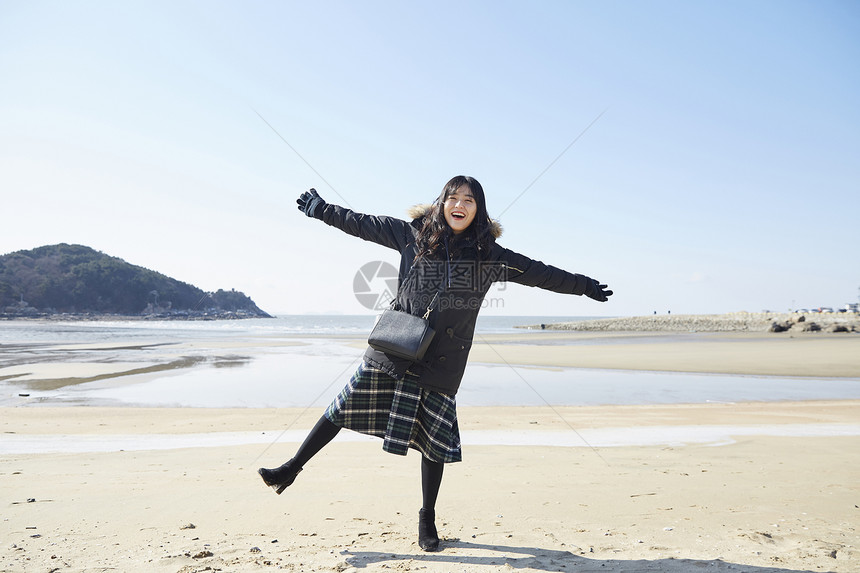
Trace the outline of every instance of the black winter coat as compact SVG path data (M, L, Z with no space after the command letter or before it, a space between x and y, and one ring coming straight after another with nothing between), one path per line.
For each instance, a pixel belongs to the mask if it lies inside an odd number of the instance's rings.
M493 282L509 281L565 294L584 295L589 278L553 267L500 246L493 241L489 252L480 257L473 240L452 235L447 243L446 254L436 260L416 259L416 239L428 206L419 206L409 211L414 220L410 222L392 217L366 215L328 203L321 209L317 209L313 216L349 234L396 250L401 254L397 303L401 309L422 317L437 292L428 321L437 333L423 359L416 363L389 356L368 346L364 361L396 378L402 378L407 369L419 377L418 384L424 388L454 396L460 385L472 343L477 317L485 296ZM493 230L495 239L502 231L497 224Z

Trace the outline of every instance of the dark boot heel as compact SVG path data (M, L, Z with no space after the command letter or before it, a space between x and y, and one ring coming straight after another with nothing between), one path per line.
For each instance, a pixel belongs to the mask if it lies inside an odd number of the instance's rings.
M419 545L422 550L430 552L438 550L440 542L435 524L435 510L429 510L421 509L419 513Z
M272 487L275 492L279 495L294 482L298 474L304 468L292 469L290 461L277 468L273 469L259 468L258 472L267 486Z

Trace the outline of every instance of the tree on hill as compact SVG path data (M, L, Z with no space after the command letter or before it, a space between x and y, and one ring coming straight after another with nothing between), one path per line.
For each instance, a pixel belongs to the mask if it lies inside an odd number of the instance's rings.
M47 312L83 313L88 312L132 315L155 309L169 309L173 311L199 311L208 309L238 311L258 316L267 316L244 294L234 291L223 301L229 308L221 306L217 297L194 286L81 245L57 244L0 256L0 311L9 307L22 307L22 300L30 307Z

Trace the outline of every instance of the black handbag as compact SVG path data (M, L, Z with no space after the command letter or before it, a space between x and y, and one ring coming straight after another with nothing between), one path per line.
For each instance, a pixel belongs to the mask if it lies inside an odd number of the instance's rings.
M396 303L396 296L391 308L387 309L378 317L377 321L368 338L369 345L375 349L389 355L413 361L421 360L433 339L435 332L428 320L433 305L438 295L438 291L428 306L425 314L421 317L393 308Z

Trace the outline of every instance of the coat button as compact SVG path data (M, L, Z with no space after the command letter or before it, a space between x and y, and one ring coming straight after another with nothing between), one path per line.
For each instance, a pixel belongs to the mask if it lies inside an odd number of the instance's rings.
M450 335L448 336L453 336L454 332L452 328L450 328L450 327L446 329L446 334Z
M445 356L441 356L437 359L441 362L442 362L446 361L446 357Z

